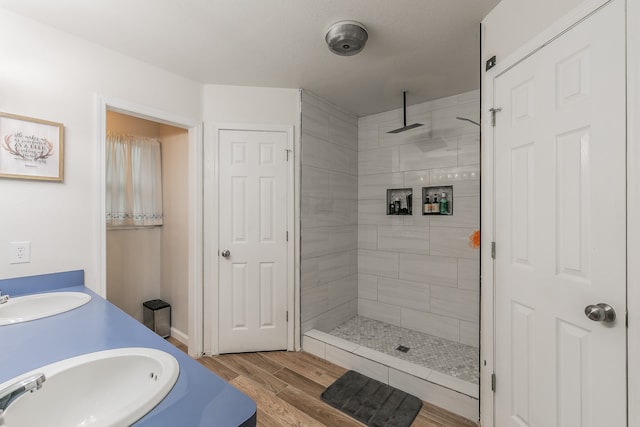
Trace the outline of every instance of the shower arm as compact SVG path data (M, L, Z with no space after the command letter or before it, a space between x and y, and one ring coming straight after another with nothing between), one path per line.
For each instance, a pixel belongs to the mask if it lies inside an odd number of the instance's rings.
M480 123L477 122L473 120L467 118L461 117L457 117L455 118L462 121L466 121L474 124L478 126L481 126Z
M424 126L420 123L416 123L409 125L407 125L407 118L406 95L406 91L403 91L403 126L400 128L389 131L387 133L391 134L395 134L403 132L417 127Z
M406 127L407 125L406 102L406 91L403 91L403 127Z

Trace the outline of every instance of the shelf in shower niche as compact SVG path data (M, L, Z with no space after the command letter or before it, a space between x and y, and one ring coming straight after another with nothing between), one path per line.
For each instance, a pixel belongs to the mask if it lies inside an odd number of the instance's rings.
M453 186L433 186L431 187L422 187L422 196L421 203L422 215L436 215L440 216L453 215ZM445 195L446 202L444 207L441 202L443 192Z
M387 215L412 215L413 197L413 188L400 188L398 189L387 189L386 202L386 209Z

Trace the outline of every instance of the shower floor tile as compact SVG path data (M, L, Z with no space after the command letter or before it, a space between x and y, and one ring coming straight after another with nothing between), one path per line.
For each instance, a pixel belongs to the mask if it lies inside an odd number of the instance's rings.
M389 355L451 376L475 384L479 384L479 349L474 347L415 331L388 324L361 316L357 316L328 332L329 334L351 342ZM406 353L398 350L398 345L410 348Z

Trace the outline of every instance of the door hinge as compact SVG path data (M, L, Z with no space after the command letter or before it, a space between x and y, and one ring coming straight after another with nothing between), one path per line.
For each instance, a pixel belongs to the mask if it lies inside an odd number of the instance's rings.
M491 114L491 126L494 127L495 127L496 123L496 113L502 111L502 108L498 107L499 108L493 108L489 109L489 110Z
M485 71L489 71L491 69L496 65L497 61L496 57L495 55L488 59L485 64L486 64L486 66Z
M629 319L628 312L625 312L625 325L627 329L629 326Z
M286 240L288 243L289 239L289 234L287 230L286 232Z
M286 161L289 161L289 157L291 151L292 153L292 150L290 149L285 149L286 155Z
M494 393L496 390L496 377L495 373L492 373L491 376L491 389Z
M290 312L286 311L286 322L290 321L289 320L289 313Z
M491 242L491 258L494 259L496 258L496 242Z

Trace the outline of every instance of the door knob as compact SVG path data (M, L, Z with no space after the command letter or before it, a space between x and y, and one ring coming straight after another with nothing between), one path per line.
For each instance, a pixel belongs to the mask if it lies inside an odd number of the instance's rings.
M609 322L613 322L616 318L616 314L614 309L609 305L605 303L599 303L595 305L588 305L585 309L585 315L591 320L596 321Z
M228 258L230 255L230 251L228 250L223 250L221 253L222 257Z

